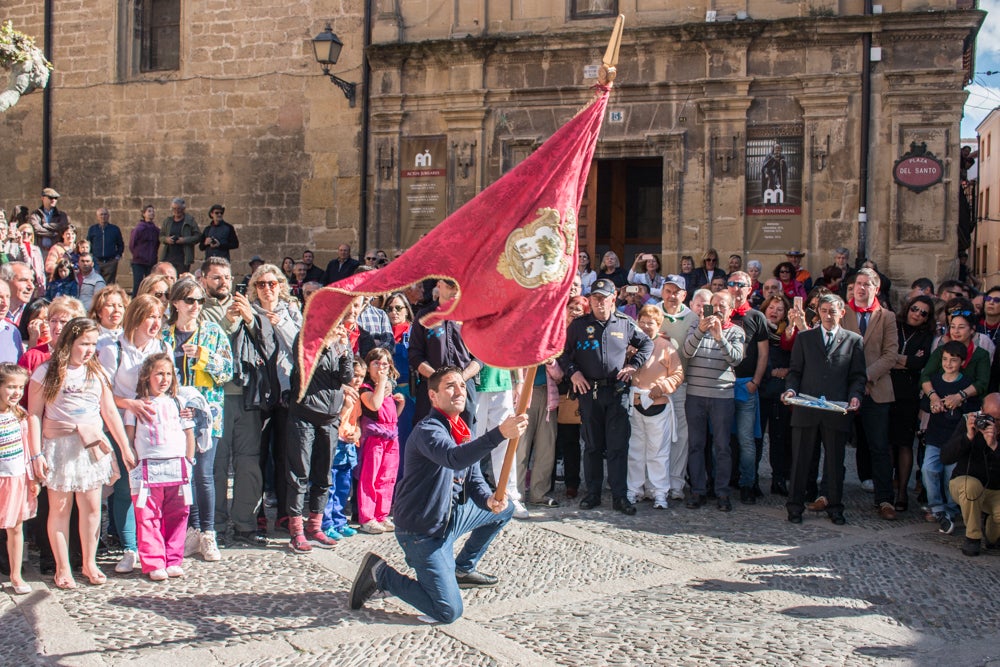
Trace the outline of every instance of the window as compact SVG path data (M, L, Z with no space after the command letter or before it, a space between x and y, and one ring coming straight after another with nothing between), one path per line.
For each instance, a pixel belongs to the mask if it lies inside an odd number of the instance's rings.
M571 19L585 19L601 17L615 17L618 13L618 0L571 0Z
M119 79L125 80L142 73L170 71L180 69L180 34L181 0L119 0L119 21L118 32L120 49L118 61Z
M990 188L986 188L986 189L983 195L983 219L989 220L990 216Z

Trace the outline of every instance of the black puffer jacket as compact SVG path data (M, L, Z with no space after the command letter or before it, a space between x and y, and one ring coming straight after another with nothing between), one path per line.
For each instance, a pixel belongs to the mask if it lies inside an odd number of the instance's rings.
M300 365L295 363L291 377L290 405L289 412L290 416L306 420L317 425L334 425L339 427L339 413L343 403L343 387L353 379L353 356L350 350L338 344L334 344L323 348L317 357L312 378L301 400L298 400L301 382ZM294 348L298 356L301 341L300 337L296 337Z

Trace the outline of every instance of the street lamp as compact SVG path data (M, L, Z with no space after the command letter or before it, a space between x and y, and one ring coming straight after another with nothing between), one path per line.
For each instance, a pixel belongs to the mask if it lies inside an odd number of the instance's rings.
M323 31L312 39L312 43L316 60L322 66L323 74L329 76L330 80L342 90L349 102L349 106L353 108L355 104L356 84L344 80L335 75L330 73L330 66L336 64L344 44L332 30L331 24L327 23Z

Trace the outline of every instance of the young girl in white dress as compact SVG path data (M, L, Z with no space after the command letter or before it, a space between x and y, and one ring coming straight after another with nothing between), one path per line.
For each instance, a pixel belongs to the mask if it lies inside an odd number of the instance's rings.
M131 469L136 464L127 443L121 418L116 408L108 379L95 355L98 333L97 323L87 318L74 318L67 323L60 335L51 359L37 368L31 377L28 394L29 433L32 455L41 454L34 462L36 478L43 480L48 490L49 507L48 532L56 562L55 585L63 589L76 587L70 567L68 549L69 518L74 500L79 510L84 574L92 585L104 584L107 578L96 565L96 550L100 526L101 492L104 485L112 483L118 474L111 447L103 433L105 425L120 449L126 468Z
M8 554L10 566L10 581L15 594L22 595L30 592L32 588L21 579L21 569L24 545L22 523L36 515L39 486L34 479L25 441L27 433L25 411L18 405L29 377L25 369L12 363L0 363L0 529L6 529Z

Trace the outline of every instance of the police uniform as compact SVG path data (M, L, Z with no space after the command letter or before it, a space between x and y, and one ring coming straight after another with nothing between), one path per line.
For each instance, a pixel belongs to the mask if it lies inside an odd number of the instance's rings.
M638 350L628 365L638 368L646 362L653 350L652 341L641 331L633 320L618 312L613 312L606 322L601 322L592 314L573 320L568 329L565 350L560 362L568 378L579 370L592 388L579 397L582 430L585 443L584 472L587 495L582 502L592 507L599 504L603 482L603 459L606 452L609 481L615 502L624 501L627 490L627 457L630 432L628 413L628 382L617 381L617 375L626 364L626 352L628 345ZM602 284L612 282L602 278L593 284L592 295Z

